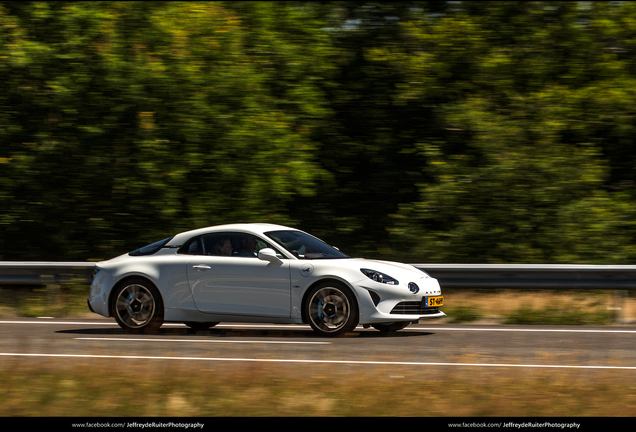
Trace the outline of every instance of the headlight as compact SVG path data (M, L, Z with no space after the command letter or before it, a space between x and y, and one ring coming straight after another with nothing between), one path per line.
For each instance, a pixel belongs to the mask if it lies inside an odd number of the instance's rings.
M397 280L385 274L374 270L366 269L361 269L362 273L369 278L377 282L392 285L398 285L399 283Z

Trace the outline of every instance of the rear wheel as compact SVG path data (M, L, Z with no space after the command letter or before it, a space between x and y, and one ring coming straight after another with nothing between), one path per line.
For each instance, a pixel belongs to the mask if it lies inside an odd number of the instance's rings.
M129 332L138 332L155 331L159 329L163 323L163 303L160 295L156 288L149 281L142 279L130 279L118 287L113 296L112 310L115 318L120 327Z
M345 286L336 282L327 282L319 285L312 290L307 297L307 301L305 305L305 312L307 320L314 331L325 336L338 336L353 331L356 327L358 323L358 308L355 298Z

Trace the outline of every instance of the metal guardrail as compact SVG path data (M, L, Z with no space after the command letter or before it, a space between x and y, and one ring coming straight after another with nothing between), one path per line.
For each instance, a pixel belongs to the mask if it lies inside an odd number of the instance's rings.
M636 266L628 265L582 265L510 264L412 264L417 268L426 272L439 280L442 288L461 288L468 289L475 288L546 289L601 289L624 290L636 289ZM9 285L38 285L57 284L73 282L78 283L91 283L95 263L89 262L0 262L0 284Z
M636 289L636 266L630 265L577 265L555 264L551 265L543 264L413 264L417 268L426 272L439 281L442 289L463 289L498 288L518 290L531 289L590 289L613 290L612 305L607 309L613 311L613 323L622 324L629 322L625 312L627 294L628 290Z
M494 264L412 264L417 268L424 271L439 280L442 289L482 289L486 288L519 289L594 289L613 290L613 307L608 308L614 311L614 322L621 323L625 321L623 310L627 290L636 289L636 266L626 265L568 265L516 264L504 265ZM42 285L47 287L49 294L57 291L62 283L70 283L91 284L95 263L87 262L0 262L0 285Z
M442 288L500 288L523 289L598 289L627 290L636 289L636 266L630 265L577 265L555 264L551 265L543 264L413 264L419 269L438 279Z
M85 262L0 262L0 284L5 285L43 285L67 283L84 283L91 284L95 263Z

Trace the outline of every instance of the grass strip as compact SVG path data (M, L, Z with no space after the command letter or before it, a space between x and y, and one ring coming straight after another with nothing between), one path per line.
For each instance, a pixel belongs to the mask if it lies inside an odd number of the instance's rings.
M0 368L0 416L117 416L224 417L273 416L436 416L444 417L501 416L611 416L636 417L636 373L609 371L506 371L501 369L481 370L432 368L424 373L404 368L370 366L332 367L325 365L299 365L282 368L271 365L228 365L203 368L191 368L154 361L117 363L99 360L66 362L61 366L44 361L7 360Z

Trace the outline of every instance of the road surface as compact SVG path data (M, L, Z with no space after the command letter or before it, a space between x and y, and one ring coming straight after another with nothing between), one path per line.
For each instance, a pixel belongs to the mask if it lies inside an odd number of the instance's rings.
M582 370L597 371L612 370L624 373L626 378L636 380L636 326L533 326L418 324L396 333L384 334L372 329L358 328L356 332L339 338L325 338L314 334L308 326L241 324L221 324L207 331L194 332L181 324L166 324L155 334L127 334L110 319L0 319L0 364L11 359L45 359L48 364L66 364L73 359L91 359L106 358L119 362L151 360L218 363L223 362L275 362L280 364L307 363L341 365L382 365L386 367L437 368L484 368Z

